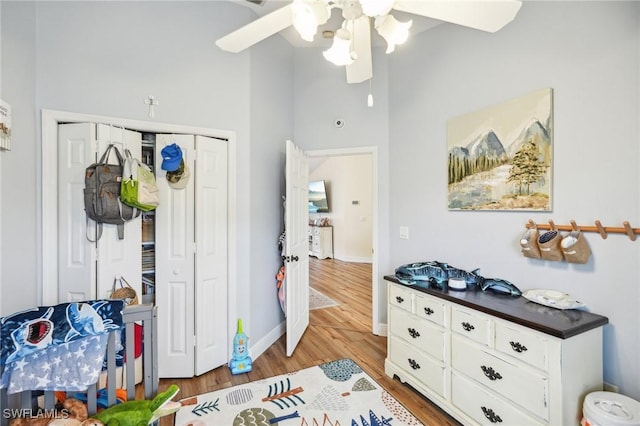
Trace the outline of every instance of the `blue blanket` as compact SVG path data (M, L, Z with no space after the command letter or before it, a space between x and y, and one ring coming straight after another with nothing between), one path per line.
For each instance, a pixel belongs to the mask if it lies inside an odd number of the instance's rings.
M123 328L122 313L125 303L121 300L97 300L84 302L65 303L54 306L33 308L2 318L0 325L1 346L0 355L0 364L4 369L0 383L0 387L6 387L10 393L28 389L53 390L84 390L90 384L95 383L103 363L108 332Z

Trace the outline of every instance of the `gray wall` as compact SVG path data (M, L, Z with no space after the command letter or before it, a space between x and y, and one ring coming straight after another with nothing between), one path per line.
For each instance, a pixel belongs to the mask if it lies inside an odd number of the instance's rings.
M14 150L0 154L2 209L0 216L2 267L0 275L1 312L5 314L40 303L39 271L41 267L40 204L41 185L40 112L42 108L149 121L143 100L151 94L160 102L154 119L158 122L237 131L237 249L238 315L243 318L246 332L256 340L278 326L282 320L275 292L275 273L278 267L277 238L280 231L280 183L283 167L284 140L293 136L292 88L293 48L280 37L275 37L257 51L234 54L223 52L214 45L215 39L256 18L250 9L225 2L12 2L2 1L2 98L13 106Z
M295 142L305 150L335 150L358 147L377 146L377 164L373 165L377 173L378 186L377 203L377 218L378 258L379 276L375 278L379 292L384 294L387 285L381 277L394 269L389 262L389 175L388 160L390 147L388 135L389 131L389 114L388 59L392 56L384 54L384 48L374 47L372 90L375 105L371 108L367 107L368 83L347 84L344 68L335 66L324 59L320 48L300 48L295 50L295 113L294 117L295 133ZM386 324L386 297L380 299L378 307L382 322ZM333 121L338 118L343 119L346 124L341 128L336 128Z
M403 263L424 260L443 260L466 270L480 267L484 276L505 278L523 289L546 288L565 291L587 304L589 310L608 317L610 322L604 329L604 380L619 386L620 391L640 400L640 245L623 235L610 235L605 241L596 234L586 234L594 256L587 265L580 265L530 260L521 256L518 243L529 217L543 224L550 219L560 223L593 224L597 218L606 226L620 226L625 219L640 228L640 128L640 2L536 2L525 2L515 21L496 34L490 34L452 25L443 25L418 35L389 55L375 48L373 90L376 101L373 110L366 107L367 84L346 85L343 70L327 64L318 49L297 49L295 53L295 140L307 150L373 145L378 147L380 265L378 281ZM446 124L448 119L547 87L554 88L554 150L553 211L549 213L521 212L451 212L447 211ZM399 239L399 226L409 226L410 240ZM332 119L340 117L347 121L344 129L333 128ZM384 310L384 296L379 307Z
M578 224L593 224L597 218L606 226L620 226L625 219L640 228L639 116L640 74L640 3L632 2L525 2L515 21L494 35L448 25L421 34L412 41L411 49L401 50L390 59L389 79L391 208L390 233L391 265L423 260L441 260L464 269L481 268L482 275L510 280L523 290L535 288L561 289L586 304L590 311L607 316L610 322L604 329L604 380L620 386L620 391L638 399L640 395L640 306L640 239L633 242L625 235L610 235L605 241L597 234L585 234L593 253L588 265L530 260L521 256L518 243L529 217L542 224L552 218L558 225L574 218ZM447 211L446 124L448 119L547 87L554 88L554 124L553 213ZM399 226L410 227L410 240L398 239Z
M150 94L160 100L156 121L234 130L238 132L238 171L238 259L249 262L238 267L238 283L249 302L238 307L254 342L281 320L276 301L259 304L271 293L277 260L276 239L281 227L283 140L292 131L294 141L306 150L377 146L378 202L379 276L393 272L395 266L414 260L439 259L467 269L481 267L484 275L508 279L523 289L543 287L565 291L586 303L591 311L608 316L610 324L605 327L605 380L620 386L621 392L640 400L640 240L632 243L625 235L586 235L594 255L586 266L530 260L519 255L518 241L527 220L590 223L597 219L609 227L627 220L640 227L640 128L640 4L635 2L525 2L515 22L494 35L446 24L415 37L391 55L374 49L373 108L366 108L367 84L346 85L344 71L326 62L318 49L294 49L294 53L275 53L284 45L277 41L238 55L221 52L212 45L216 38L253 19L250 10L220 2L40 3L2 1L2 98L13 106L14 150L1 154L1 235L0 310L8 312L38 303L40 171L39 109L48 108L147 120L143 99ZM545 87L554 88L554 211L550 213L498 212L449 212L446 208L446 120ZM399 226L410 227L410 240L398 239ZM282 66L269 62L270 54L284 55ZM337 116L347 121L343 130L332 126Z
M239 258L239 269L250 269L251 281L247 283L246 294L250 295L251 335L254 345L257 339L266 335L285 318L276 295L276 281L275 276L281 263L278 239L284 228L284 221L281 195L285 194L284 178L285 162L285 140L293 138L293 52L293 48L281 37L276 36L263 41L259 49L252 49L251 58L251 146L249 155L251 162L249 173L250 187L247 192L250 198L251 224L250 261L246 264L243 258ZM239 294L240 302L243 296Z

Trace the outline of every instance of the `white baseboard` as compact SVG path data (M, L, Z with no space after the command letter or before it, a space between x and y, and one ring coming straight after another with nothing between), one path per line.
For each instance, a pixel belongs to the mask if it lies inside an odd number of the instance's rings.
M374 332L375 335L382 336L387 336L388 334L388 326L389 325L380 323L376 325Z
M286 331L286 322L283 321L279 324L266 335L261 339L250 346L250 353L253 360L255 360L281 337Z

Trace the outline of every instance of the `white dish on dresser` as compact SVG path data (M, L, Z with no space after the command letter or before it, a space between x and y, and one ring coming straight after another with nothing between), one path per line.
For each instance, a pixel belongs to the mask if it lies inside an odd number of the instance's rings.
M584 303L581 302L574 299L568 294L560 292L560 291L544 289L532 289L525 292L521 295L532 302L559 309L574 309L584 307Z

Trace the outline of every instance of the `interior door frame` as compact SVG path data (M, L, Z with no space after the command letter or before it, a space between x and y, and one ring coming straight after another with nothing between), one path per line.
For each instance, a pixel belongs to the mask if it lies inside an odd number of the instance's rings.
M52 305L57 303L58 296L57 227L58 216L57 199L57 181L58 167L57 163L58 135L58 124L63 123L88 122L110 124L117 127L123 127L135 131L155 133L184 133L226 139L228 144L228 195L227 242L228 256L227 260L228 284L228 323L230 328L236 323L237 313L237 260L236 256L237 248L237 139L235 131L214 129L120 118L54 110L43 109L41 118L42 134L41 144L42 154L42 168L41 183L42 191L41 218L42 246L41 251L42 261L41 292L43 305ZM228 333L227 347L232 348L230 343L234 334Z
M331 157L355 155L372 155L372 207L372 246L373 250L372 257L372 275L371 279L372 299L372 333L376 335L387 336L387 325L380 322L380 312L379 308L380 294L380 286L378 285L379 253L378 221L379 216L378 195L378 148L375 146L367 146L363 147L354 147L320 150L306 150L307 158L322 157Z

